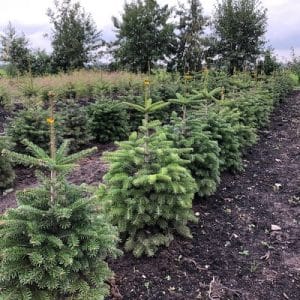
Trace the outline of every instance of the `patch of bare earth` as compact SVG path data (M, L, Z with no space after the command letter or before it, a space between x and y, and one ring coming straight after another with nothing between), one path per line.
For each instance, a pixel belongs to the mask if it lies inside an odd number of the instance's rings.
M85 183L85 184L97 186L101 183L103 175L107 172L107 165L101 158L102 152L111 150L115 148L115 146L111 144L106 145L102 145L98 146L98 151L88 157L81 160L76 168L72 172L69 176L69 181L75 184L80 184ZM37 185L37 181L34 173L35 173L33 168L18 167L16 170L16 179L14 184L13 191L9 193L0 194L0 213L2 213L8 208L16 206L16 191L22 190L33 187Z

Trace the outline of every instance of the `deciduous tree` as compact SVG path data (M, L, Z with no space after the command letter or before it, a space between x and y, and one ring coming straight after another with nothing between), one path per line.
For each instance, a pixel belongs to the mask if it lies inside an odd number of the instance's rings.
M1 60L9 64L8 70L11 76L17 74L15 73L23 74L29 70L30 60L30 55L29 42L27 38L26 38L24 34L18 34L12 24L11 25L10 21L4 32L0 37L1 41Z
M204 56L204 31L206 24L207 26L208 18L203 15L203 9L201 4L199 0L188 0L188 7L185 7L182 3L177 11L177 15L179 16L179 23L177 27L178 32L177 37L177 49L175 59L173 60L173 64L177 70L181 71L198 71L201 69Z
M213 22L215 34L217 38L217 43L215 49L215 54L218 55L223 64L227 65L230 73L233 73L234 69L240 70L248 64L254 64L257 58L261 54L265 42L264 38L267 22L266 9L263 8L260 0L222 0L222 3L217 3Z
M64 71L80 68L82 68L88 63L94 60L98 56L100 47L103 45L103 41L101 37L101 33L96 27L89 13L88 15L78 2L72 3L72 0L61 0L63 1L54 0L55 10L48 9L47 15L48 15L53 26L52 42L53 52L53 61L55 69L60 69Z
M117 39L114 44L113 54L116 61L119 65L135 72L147 72L153 65L159 61L165 61L173 53L175 44L174 25L170 20L172 12L168 5L160 6L156 0L139 0L124 4L124 11L120 20L113 16L113 23L116 29Z

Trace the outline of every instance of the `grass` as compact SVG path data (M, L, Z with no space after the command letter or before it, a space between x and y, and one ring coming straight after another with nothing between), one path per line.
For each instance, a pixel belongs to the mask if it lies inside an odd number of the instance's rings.
M0 86L9 94L12 103L23 102L24 97L28 91L32 91L37 96L41 96L43 90L50 91L48 90L61 91L69 89L70 87L74 88L78 91L82 91L82 97L86 93L88 88L92 89L93 87L106 85L110 87L118 86L119 87L125 87L142 86L144 80L146 75L140 74L134 74L126 72L109 72L89 70L82 70L69 73L62 73L55 75L49 75L41 77L30 78L29 76L25 76L14 78L0 77Z

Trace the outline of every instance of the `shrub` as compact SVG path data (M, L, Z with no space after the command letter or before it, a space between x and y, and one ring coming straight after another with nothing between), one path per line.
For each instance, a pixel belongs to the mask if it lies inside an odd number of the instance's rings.
M23 95L28 98L35 97L37 97L38 96L40 91L39 87L36 86L33 82L33 78L30 76L29 78L25 80L25 81L20 87L20 89Z
M49 148L49 129L47 123L47 119L48 115L47 111L39 107L35 108L31 107L20 111L10 121L8 125L7 131L8 135L12 138L12 141L16 143L16 149L21 152L26 152L26 148L24 146L22 142L25 138L29 140L45 150Z
M11 148L11 143L10 143L8 138L3 136L0 136L0 189L4 189L8 187L13 183L15 176L14 170L13 169L11 163L8 158L2 155L2 150Z
M106 96L110 89L110 85L106 82L101 81L99 82L93 86L92 93L93 97L97 99L102 98Z
M209 133L204 131L202 120L193 114L193 109L202 116L202 110L208 111L209 103L212 102L217 101L214 96L220 93L220 89L217 88L209 92L206 87L200 91L193 90L193 94L184 96L178 93L176 95L176 99L170 99L169 101L178 105L181 106L182 115L179 119L173 111L170 125L166 126L169 138L173 140L177 148L191 148L193 149L192 153L184 152L182 153L182 157L190 161L188 167L190 170L197 183L199 196L205 196L210 195L215 191L220 179L219 156L220 150L217 142L212 140Z
M245 92L241 93L234 98L230 99L223 100L219 102L220 106L226 107L232 110L238 109L240 115L240 122L245 125L256 128L260 128L266 125L269 119L269 117L274 107L274 101L270 92L261 90L252 90Z
M288 75L293 85L294 86L298 86L299 84L299 78L297 74L293 72L288 72Z
M120 253L116 248L117 236L115 228L108 224L103 214L99 212L92 198L88 198L86 188L69 184L66 180L66 176L76 160L92 152L89 150L69 156L65 156L67 144L63 144L56 154L55 158L49 156L40 148L28 142L26 143L36 157L25 156L9 152L5 153L21 164L42 166L46 173L52 175L39 175L41 182L39 187L17 193L18 208L9 210L0 220L0 298L11 299L51 299L55 300L64 299L103 299L108 293L108 287L106 282L112 274L104 260L109 257L114 257Z
M286 72L276 73L273 81L273 94L275 98L276 102L282 102L288 94L292 91L293 87L293 83L291 79L287 74Z
M209 132L204 132L201 120L193 119L188 120L192 142L191 146L193 149L191 161L189 168L191 172L197 183L198 189L198 194L201 196L209 196L215 192L220 181L220 154L221 150L217 142L213 140Z
M73 152L83 148L85 146L91 141L92 137L90 130L88 116L86 109L74 100L70 99L69 100L61 101L57 104L57 110L59 113L60 124L63 130L63 138L70 140L70 151Z
M163 102L152 103L151 99L146 99L144 107L135 105L134 107L146 115L138 133L132 133L127 141L117 143L119 149L114 152L105 154L106 159L110 164L110 169L104 178L107 187L105 192L106 210L110 217L113 224L117 225L125 240L125 249L132 252L136 257L145 253L149 256L154 255L160 245L168 246L173 239L175 232L187 237L192 237L187 225L188 221L196 221L192 208L192 202L196 187L196 183L185 166L189 162L180 158L180 150L174 147L173 142L168 140L165 132L161 129L159 120L148 122L149 114L168 105Z
M90 105L88 109L89 124L92 135L95 137L96 141L102 143L106 143L121 140L127 138L129 134L129 130L128 115L125 108L121 103L117 102L110 101L104 100L98 100L98 101Z
M246 126L239 123L239 115L237 111L221 110L217 112L211 110L206 117L202 119L203 125L203 130L209 132L211 135L212 140L217 141L220 148L220 167L221 171L228 170L237 171L243 169L242 160L242 151L248 146L254 143L256 138L254 131L251 127Z
M0 86L0 105L1 105L5 107L9 107L11 104L11 98L8 91L7 90L7 89L2 86Z
M191 172L197 184L198 190L198 194L201 196L207 196L212 194L216 191L217 185L220 181L220 174L219 159L220 149L217 142L212 140L210 134L204 131L202 122L196 119L192 118L187 119L186 125L181 118L177 117L176 113L173 113L172 115L170 124L165 126L168 132L168 136L174 143L176 148L185 149L193 148L192 152L186 151L182 152L181 157L190 161L187 167Z

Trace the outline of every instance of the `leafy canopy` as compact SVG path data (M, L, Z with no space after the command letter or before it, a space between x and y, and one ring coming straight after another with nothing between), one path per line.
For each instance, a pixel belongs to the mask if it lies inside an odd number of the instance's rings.
M139 0L129 3L125 2L124 11L120 20L113 16L113 23L116 29L117 40L113 45L113 54L117 64L130 70L136 72L140 71L146 73L156 63L160 60L163 61L169 57L173 53L175 40L174 29L174 25L169 21L172 11L167 4L161 7L156 0Z
M215 54L220 56L220 59L223 65L227 65L230 73L233 73L234 69L241 70L247 65L255 63L256 58L261 54L264 43L264 35L266 31L267 20L266 11L262 6L261 1L257 0L222 0L222 2L216 5L214 18L213 22L214 32L217 40L215 46Z
M72 3L72 0L60 0L62 1L54 0L55 10L48 9L47 15L48 15L53 26L52 42L53 52L53 58L54 66L57 70L61 70L65 71L85 67L83 66L97 58L99 53L96 53L103 44L100 31L98 31L89 13L88 15L81 6L79 2Z

